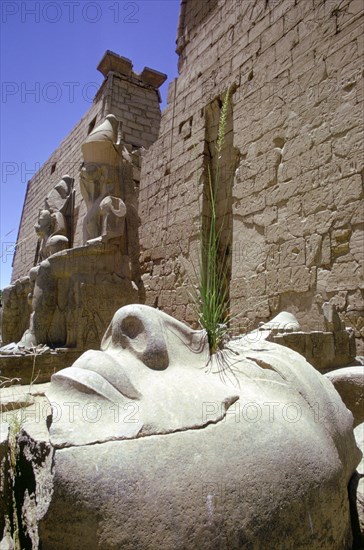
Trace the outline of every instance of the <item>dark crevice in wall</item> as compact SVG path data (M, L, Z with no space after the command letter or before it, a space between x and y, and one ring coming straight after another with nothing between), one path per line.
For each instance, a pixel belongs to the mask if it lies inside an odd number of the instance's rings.
M225 137L220 156L216 147L223 98L218 97L205 108L205 127L204 180L202 215L202 235L208 235L210 224L212 208L209 187L209 176L213 181L217 177L216 209L217 217L217 228L219 237L218 258L218 272L224 275L224 284L229 297L232 269L232 241L233 237L232 192L233 179L238 160L237 151L233 145L233 114L232 101L229 102L225 131ZM218 166L219 175L215 174Z

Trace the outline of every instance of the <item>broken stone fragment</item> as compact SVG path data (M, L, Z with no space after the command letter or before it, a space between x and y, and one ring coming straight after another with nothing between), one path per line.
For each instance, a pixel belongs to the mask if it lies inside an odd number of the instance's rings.
M356 442L358 447L362 453L362 458L357 468L357 485L356 504L358 517L359 529L362 537L362 541L364 545L364 422L356 427L354 431Z
M364 422L364 366L360 365L337 369L330 372L325 375L333 384L340 395L345 405L352 413L354 417L354 427L355 427Z
M12 505L11 491L10 486L11 485L9 467L9 439L10 427L8 423L1 420L0 423L0 497L0 549L2 550L7 548L11 548L10 544L9 523L9 516Z
M352 431L353 419L332 384L294 351L263 340L256 342L233 340L217 355L210 358L205 333L194 331L161 312L143 305L130 305L116 312L102 342L101 351L88 351L71 367L54 375L47 393L53 413L49 439L54 450L51 477L37 478L40 485L46 482L45 503L41 514L37 512L39 543L54 550L89 548L194 548L209 549L226 544L231 549L248 543L253 550L265 547L268 534L271 548L287 550L291 547L334 550L348 549L352 543L347 485L360 459ZM23 455L30 457L38 445L30 441L23 446ZM47 436L26 430L33 441L45 441Z
M345 327L341 321L336 309L335 305L329 302L325 302L322 307L322 312L323 310L326 331L330 331L333 332L345 330Z
M349 550L352 539L347 486L360 460L353 433L353 418L329 380L321 375L296 352L268 341L231 340L217 355L210 356L205 332L193 330L162 312L146 306L133 304L117 311L102 341L101 351L87 351L70 367L54 375L46 394L49 400L48 412L23 425L18 441L19 492L17 496L22 522L20 535L25 547L75 550L105 548L184 549L239 548L244 542L253 550L265 548L268 535L271 549Z

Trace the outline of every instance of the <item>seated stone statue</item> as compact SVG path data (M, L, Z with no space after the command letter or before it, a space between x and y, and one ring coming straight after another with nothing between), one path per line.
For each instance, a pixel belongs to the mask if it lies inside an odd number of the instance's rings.
M34 300L34 293L37 286L37 278L39 273L43 274L48 259L55 254L68 249L70 245L69 232L67 217L70 213L70 204L74 179L65 174L61 179L51 190L44 200L44 208L39 211L37 222L34 227L38 237L38 244L36 266L31 269L27 278L29 289L21 301L17 300L18 315L14 311L14 306L9 299L5 309L5 318L20 326L19 317L23 321L20 332L6 330L6 345L0 348L0 354L12 354L25 353L39 347L43 351L49 348L45 345L50 343L49 338L45 339L39 338L40 329L36 309L47 309L47 315L40 313L42 320L47 317L52 319L57 303L54 286L50 276L47 286L49 291L45 302L48 307L39 308L40 300ZM12 287L19 288L22 281L18 281L9 287L10 297L14 294ZM47 324L43 329L43 334L47 332ZM42 274L41 278L46 279Z
M47 196L45 200L45 208L51 212L60 212L64 214L66 213L66 211L71 193L74 180L69 175L64 175L61 180L57 183Z
M65 224L63 216L60 212L52 213L48 210L40 210L37 223L34 227L37 234L41 242L40 247L40 259L43 260L55 253L59 252L68 248L69 244L68 238L64 234L66 230Z
M86 205L87 211L84 221L83 230L84 244L99 241L105 242L124 235L124 228L126 212L126 207L122 197L122 187L126 183L122 181L128 171L132 172L132 164L131 159L125 159L125 153L118 136L118 129L119 123L114 115L108 115L103 122L93 130L82 145L82 152L84 160L80 175L80 190Z
M45 200L45 208L39 211L37 224L34 226L40 242L39 249L39 258L41 261L56 253L69 248L68 228L65 214L67 209L74 180L67 175L65 175L58 184L54 187Z

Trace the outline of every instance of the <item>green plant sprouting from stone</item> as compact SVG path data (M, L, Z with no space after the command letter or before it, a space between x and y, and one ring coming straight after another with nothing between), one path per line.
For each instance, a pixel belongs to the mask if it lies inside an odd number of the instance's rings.
M210 216L202 231L197 295L194 300L200 325L206 330L211 354L217 353L222 347L227 337L229 318L229 289L226 283L228 274L228 266L226 261L221 261L227 254L223 243L224 217L219 221L217 210L217 200L221 176L221 162L229 105L231 98L231 88L228 88L222 106L219 120L218 133L216 143L216 162L214 166L207 165L207 197L210 209Z

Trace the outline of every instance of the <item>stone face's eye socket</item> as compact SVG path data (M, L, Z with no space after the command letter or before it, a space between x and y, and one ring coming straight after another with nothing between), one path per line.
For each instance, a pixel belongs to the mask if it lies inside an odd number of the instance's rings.
M134 340L138 335L144 331L144 325L140 319L133 315L129 315L122 320L121 327L122 333L126 336Z

